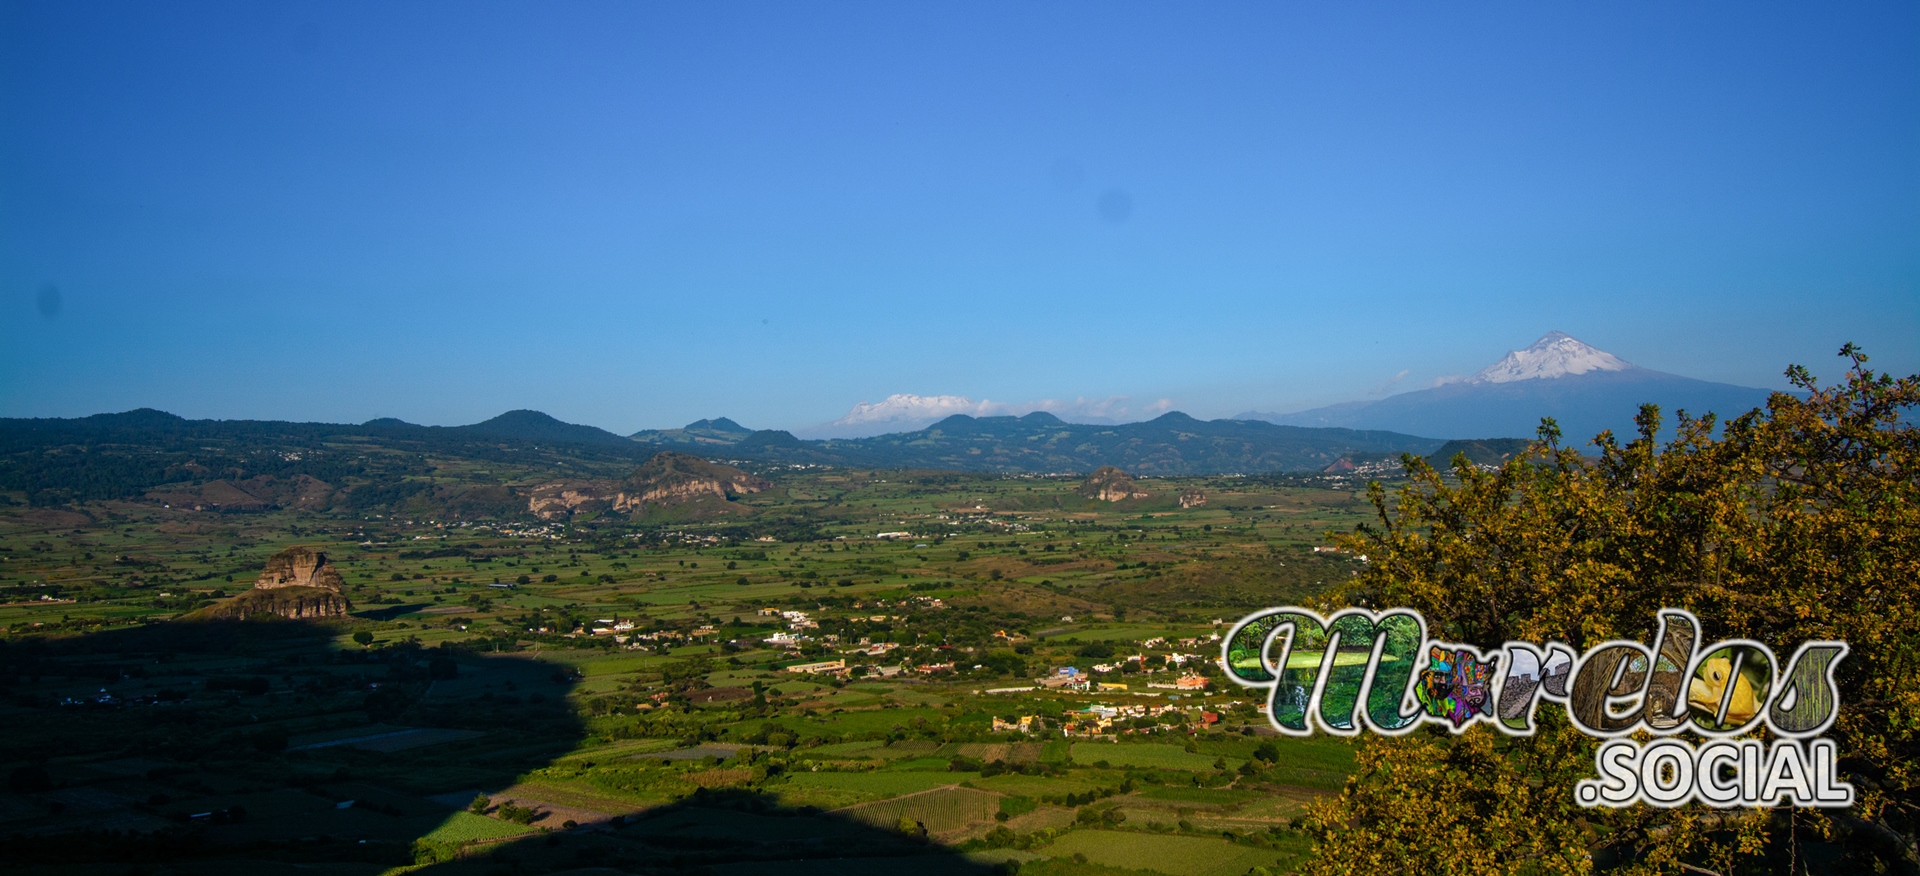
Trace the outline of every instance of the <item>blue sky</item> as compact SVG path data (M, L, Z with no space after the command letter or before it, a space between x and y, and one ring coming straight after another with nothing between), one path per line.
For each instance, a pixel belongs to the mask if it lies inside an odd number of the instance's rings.
M624 432L725 414L754 427L805 428L892 393L953 394L1001 402L1114 397L1137 412L1160 400L1200 417L1294 409L1430 385L1558 328L1642 366L1742 385L1775 386L1791 361L1831 377L1839 344L1855 340L1900 374L1920 371L1920 7L1913 4L1571 4L683 3L0 3L0 416L68 416L148 406L196 417L464 423L523 406Z

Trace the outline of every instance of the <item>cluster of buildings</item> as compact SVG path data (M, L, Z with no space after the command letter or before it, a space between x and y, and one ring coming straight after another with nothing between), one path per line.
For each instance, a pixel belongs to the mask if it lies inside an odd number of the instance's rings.
M1044 730L1043 720L1038 716L1020 716L1010 722L995 715L992 719L992 732L1011 732L1034 733Z
M638 632L634 621L615 618L596 619L585 629L577 628L567 636L576 637L583 634L593 636L610 636L617 643L633 649L669 642L690 642L715 637L719 633L716 627L709 625L697 627L689 631L667 629ZM547 633L548 627L543 626L536 628L528 627L529 632Z
M1169 713L1178 713L1184 724L1199 724L1202 728L1219 722L1221 716L1216 712L1193 708L1184 709L1174 705L1136 705L1116 706L1094 704L1079 710L1070 710L1062 713L1061 728L1063 736L1070 737L1078 736L1090 738L1131 733L1151 732L1151 728L1139 728L1121 725L1136 718L1146 717L1158 719Z
M772 608L762 608L756 613L762 617L779 617L786 621L790 630L817 629L819 624L811 619L807 612L795 610L784 610Z
M1169 640L1166 636L1156 637L1145 640L1140 644L1145 648L1152 648L1168 646L1169 641L1173 641L1174 646L1182 648L1197 648L1219 642L1221 637L1218 633L1213 633L1204 638L1196 637ZM1215 620L1214 625L1219 626L1221 621Z

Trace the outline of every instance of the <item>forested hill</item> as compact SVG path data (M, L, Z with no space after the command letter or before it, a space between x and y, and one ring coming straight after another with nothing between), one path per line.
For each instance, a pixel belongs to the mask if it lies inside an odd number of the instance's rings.
M1318 470L1339 459L1358 455L1429 454L1445 441L1390 432L1284 426L1254 421L1232 420L1201 421L1176 411L1146 422L1117 425L1070 424L1042 411L1022 416L987 417L953 416L922 430L857 439L800 440L783 431L746 432L733 443L710 447L706 452L732 458L884 468L923 468L1012 473L1086 472L1107 464L1148 475L1181 475Z
M431 474L438 460L452 459L499 467L502 475L533 473L619 476L658 450L591 427L567 424L535 411L516 411L470 426L430 427L385 418L358 425L241 420L190 420L160 411L143 409L71 419L0 419L0 492L22 494L34 505L137 497L160 485L269 478L288 481L304 476L335 485L358 483L375 488L362 494L369 498L406 480Z
M1252 421L1202 421L1174 412L1148 422L1119 425L1068 424L1045 412L1016 417L951 417L923 430L859 439L802 441L783 431L750 431L723 419L628 438L531 411L514 411L475 425L433 428L385 418L358 425L239 420L191 420L145 409L73 419L0 419L0 502L23 496L32 505L139 498L235 508L326 502L343 507L387 507L442 484L457 467L464 482L493 484L573 477L620 477L661 449L688 449L705 457L777 464L819 464L866 468L913 468L1005 473L1070 473L1112 465L1147 475L1249 474L1318 470L1343 457L1432 453L1445 442L1390 432L1284 426ZM503 512L516 501L502 493L495 503Z

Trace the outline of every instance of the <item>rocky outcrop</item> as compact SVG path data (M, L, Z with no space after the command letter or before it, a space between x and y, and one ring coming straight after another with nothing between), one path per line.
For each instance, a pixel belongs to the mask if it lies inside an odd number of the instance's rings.
M1077 488L1076 493L1085 498L1109 502L1117 502L1129 499L1147 498L1150 494L1137 489L1132 477L1126 472L1114 466L1104 466L1095 470L1084 483Z
M241 620L261 616L275 616L293 619L321 619L345 617L351 609L351 605L343 593L344 579L323 553L306 547L294 547L279 552L269 558L253 589L227 600L192 613L189 618Z
M193 613L191 618L241 620L264 616L274 616L292 619L325 619L346 617L352 606L341 592L325 588L290 586L270 589L254 589Z
M626 514L643 514L649 509L690 504L705 499L721 501L768 489L772 483L730 466L712 463L698 457L674 451L662 451L647 460L630 476L621 482L593 481L554 482L534 488L529 495L528 511L543 519L556 519L581 513L610 511Z
M740 495L759 492L770 487L771 483L733 467L712 463L691 455L672 451L662 451L647 460L625 483L614 504L615 509L621 511L639 511L650 505L674 505L709 496L724 500Z
M269 558L255 585L259 590L286 587L313 587L340 591L344 585L343 578L323 553L304 547L293 547L281 551Z
M1198 490L1189 489L1182 492L1178 500L1181 508L1186 509L1204 506L1207 500L1206 494Z
M563 518L576 513L599 512L613 507L615 499L621 495L613 483L601 481L551 482L534 488L529 495L528 510L541 519L548 520Z

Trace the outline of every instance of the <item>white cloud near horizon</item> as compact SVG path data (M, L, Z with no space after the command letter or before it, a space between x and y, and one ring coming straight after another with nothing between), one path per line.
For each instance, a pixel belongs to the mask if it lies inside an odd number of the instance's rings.
M1134 405L1130 396L1119 395L1102 398L1046 399L1016 403L1007 403L956 395L922 395L902 393L891 395L879 402L859 402L840 418L805 432L823 437L861 437L895 431L911 431L957 414L979 417L1012 415L1019 416L1042 410L1071 422L1125 422L1155 417L1172 409L1174 402L1169 398L1161 398L1145 404Z

